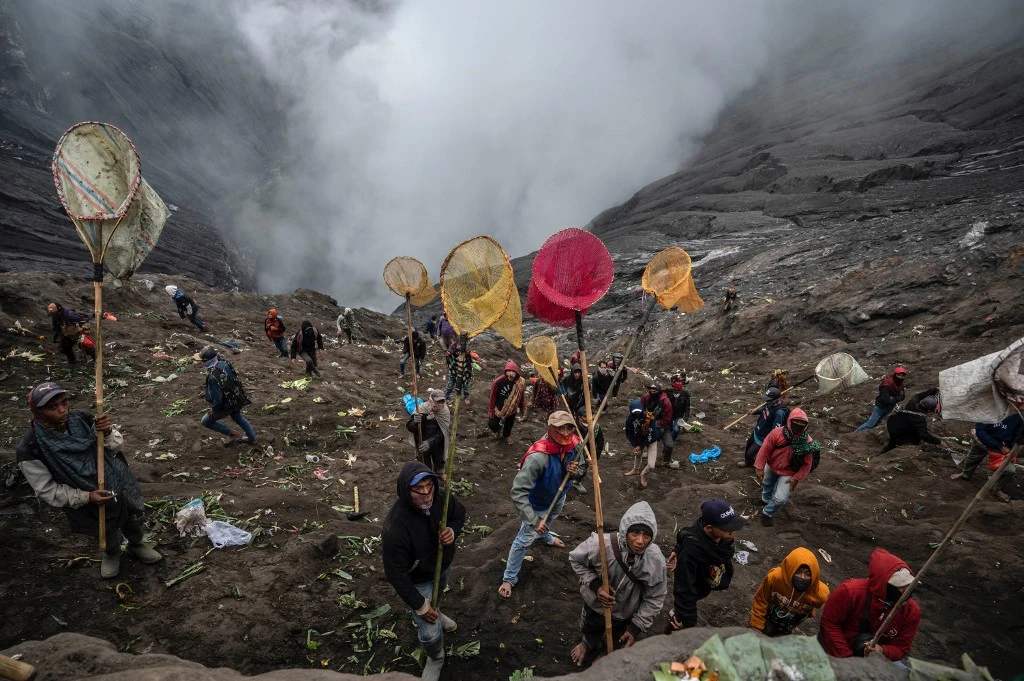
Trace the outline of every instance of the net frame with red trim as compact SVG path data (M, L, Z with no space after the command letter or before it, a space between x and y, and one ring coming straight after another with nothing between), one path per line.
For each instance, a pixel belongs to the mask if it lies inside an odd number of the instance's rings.
M567 228L555 233L546 240L534 258L527 298L527 311L539 319L557 327L569 327L575 323L575 311L585 314L609 289L614 277L614 264L607 248L600 239L588 231L577 228Z

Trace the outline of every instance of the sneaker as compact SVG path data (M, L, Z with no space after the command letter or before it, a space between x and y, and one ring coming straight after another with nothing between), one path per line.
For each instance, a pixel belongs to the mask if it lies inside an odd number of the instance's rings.
M747 464L745 460L741 460L736 462L736 466L739 468L746 468L753 467L749 464Z
M574 481L572 484L573 488L578 492L582 494L586 494L587 490L583 485L578 482Z
M137 544L128 543L126 547L126 552L130 554L144 564L152 564L158 562L163 558L161 554L152 548L141 543Z
M113 549L104 551L101 562L100 573L102 578L107 579L117 577L119 573L120 558L121 550L119 545Z
M667 467L671 469L676 470L680 468L680 462L675 460L671 460L666 463Z
M768 527L773 526L773 518L767 514L761 513L761 522L763 526Z

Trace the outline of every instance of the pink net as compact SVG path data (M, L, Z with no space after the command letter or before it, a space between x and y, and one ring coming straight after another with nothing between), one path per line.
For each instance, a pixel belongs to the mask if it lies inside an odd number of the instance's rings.
M607 249L601 240L587 231L576 228L568 228L555 233L544 243L534 259L531 282L527 298L527 310L541 320L556 326L571 326L574 322L574 309L584 313L608 291L614 275L614 265Z

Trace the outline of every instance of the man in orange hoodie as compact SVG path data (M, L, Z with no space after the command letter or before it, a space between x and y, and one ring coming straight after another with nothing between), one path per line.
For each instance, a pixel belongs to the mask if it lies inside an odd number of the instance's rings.
M806 618L815 616L816 612L828 599L830 591L827 585L820 580L819 565L813 552L803 547L798 547L789 553L780 565L770 570L762 581L753 601L749 622L749 626L771 637L787 635Z
M765 438L755 460L754 466L758 479L762 481L761 501L765 506L761 515L762 525L773 526L773 515L787 503L790 496L797 486L816 465L820 452L820 444L812 439L807 432L809 420L804 411L795 407L791 412L784 427L773 429Z
M827 654L840 658L869 655L878 652L891 661L900 661L908 655L920 623L920 608L914 599L908 598L875 645L868 645L889 611L913 580L913 575L905 562L880 547L871 554L867 579L847 579L834 591L822 611L819 641Z
M270 308L265 321L265 331L267 336L273 343L280 353L280 357L285 358L289 356L287 345L285 339L285 334L286 328L283 319L278 315L278 311L274 308Z

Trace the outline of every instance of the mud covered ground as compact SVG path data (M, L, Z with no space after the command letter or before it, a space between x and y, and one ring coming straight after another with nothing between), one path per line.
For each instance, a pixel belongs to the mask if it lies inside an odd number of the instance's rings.
M287 667L327 668L356 673L395 670L415 672L415 635L402 605L384 579L380 558L380 523L392 501L396 471L411 457L400 399L409 384L397 376L399 321L360 310L359 344L328 347L322 358L323 378L300 390L280 386L303 375L301 366L279 359L259 325L268 306L276 306L292 327L306 317L330 332L339 309L333 300L309 290L273 297L218 292L178 279L199 301L211 334L195 337L162 291L167 277L152 276L153 292L140 279L121 289L106 288L107 307L119 320L105 324L107 408L125 436L127 454L152 507L147 517L164 562L148 568L125 556L118 580L100 580L93 542L70 534L62 512L38 505L26 484L4 493L0 507L6 549L0 567L0 648L68 631L103 637L122 651L164 653L249 674ZM604 420L613 454L601 459L606 520L612 527L631 502L646 498L659 514L658 544L668 554L676 528L691 524L701 501L714 495L730 499L743 514L756 515L757 485L749 470L735 469L748 429L720 429L752 404L770 369L781 366L800 378L833 349L849 350L876 379L895 361L908 363L911 392L934 384L940 369L1000 348L1020 334L1021 326L994 319L985 338L955 338L936 327L894 323L891 332L850 343L827 337L816 325L786 324L783 343L766 343L764 332L801 301L780 300L777 306L749 304L726 318L715 303L694 315L658 312L633 370L659 377L685 367L704 433L683 436L677 451L685 455L718 443L725 453L718 464L655 470L643 492L620 474L629 465L621 429L627 399L638 392L644 379L634 374ZM823 577L833 588L846 578L864 576L870 551L884 546L918 568L984 480L951 482L952 457L907 446L879 457L881 433L852 433L870 410L876 381L820 398L807 384L793 399L812 415L811 434L826 443L822 464L797 492L772 529L755 522L738 535L757 546L727 592L712 595L700 605L703 624L745 626L753 593L764 573L797 545L826 550L833 562L821 564ZM496 595L504 560L519 522L507 497L517 460L544 428L532 417L514 429L515 445L495 444L485 431L487 384L508 358L525 359L504 342L478 338L471 346L484 359L460 422L455 482L469 513L444 608L461 626L447 642L467 657L451 659L442 678L505 678L527 665L546 677L573 671L567 652L574 643L581 599L564 551L537 546L510 601ZM1005 677L1022 668L1020 603L1024 579L1014 567L1023 548L1021 516L1024 493L1017 484L1007 505L986 498L917 593L924 619L912 655L954 663L962 650ZM93 365L68 366L49 341L48 300L87 310L92 286L82 281L23 272L3 275L0 285L0 416L2 461L9 462L28 419L25 396L31 384L54 379L73 392L76 406L89 407ZM240 341L243 351L230 357L255 401L247 410L263 446L224 448L213 432L201 428L203 369L190 358L209 339ZM211 551L207 538L179 538L169 520L173 509L197 496L257 535L251 547ZM592 497L573 492L555 528L572 548L594 529ZM931 427L954 450L965 452L970 423L940 422ZM443 386L442 354L432 346L420 388ZM592 358L623 348L628 337L605 331L590 342ZM367 521L345 519L357 485ZM990 295L1012 297L1020 276L1013 274ZM203 571L168 588L165 583L201 561ZM29 334L9 330L17 318ZM803 625L803 633L815 633L816 620ZM662 630L667 607L651 631ZM32 362L21 351L42 355Z

